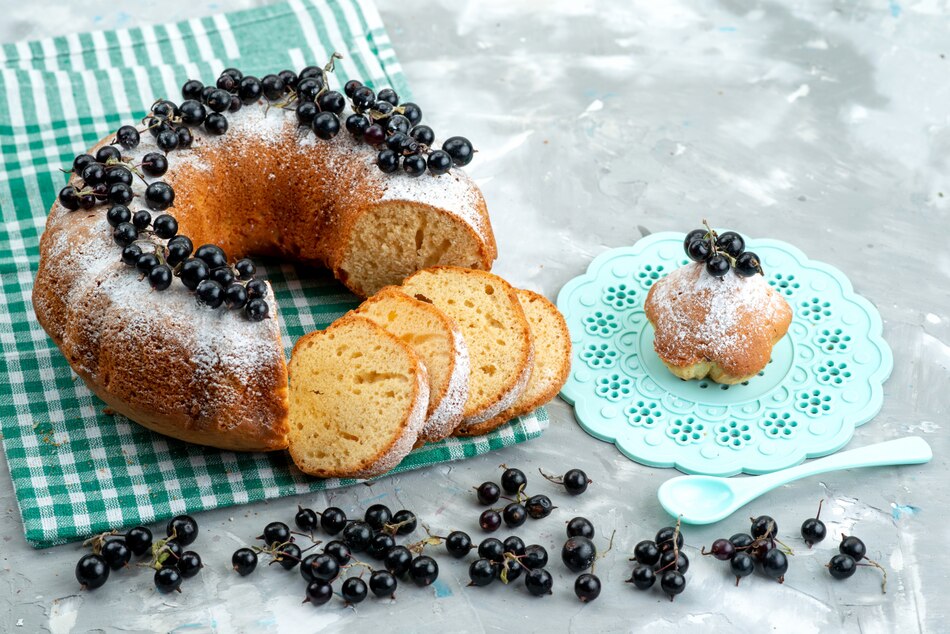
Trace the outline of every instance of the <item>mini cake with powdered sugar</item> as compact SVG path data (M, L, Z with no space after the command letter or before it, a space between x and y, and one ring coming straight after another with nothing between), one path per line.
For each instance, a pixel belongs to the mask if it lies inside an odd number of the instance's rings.
M735 384L750 380L768 364L773 346L785 336L792 318L791 306L765 281L757 255L744 249L744 241L732 231L718 235L710 229L696 231L688 235L684 245L689 256L695 261L676 270L653 285L645 302L645 313L655 330L654 349L661 360L675 375L685 380L708 378L721 384Z

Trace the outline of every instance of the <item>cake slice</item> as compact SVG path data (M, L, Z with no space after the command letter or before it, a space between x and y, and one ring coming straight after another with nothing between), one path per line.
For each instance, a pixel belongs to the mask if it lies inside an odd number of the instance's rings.
M397 465L412 448L425 421L428 402L428 382L425 367L410 347L369 319L351 315L340 319L325 330L310 333L300 338L294 348L288 368L290 377L288 449L299 470L314 476L365 478L385 473Z
M405 293L419 300L431 303L448 315L460 328L469 351L471 367L468 398L464 406L462 426L470 426L490 420L513 405L525 389L530 374L533 350L529 326L514 289L500 277L484 271L446 266L440 266L419 271L406 279L402 288Z
M468 350L460 330L446 314L431 304L414 299L394 287L386 287L365 302L352 313L371 320L399 338L416 352L428 371L429 399L426 422L416 443L434 442L451 435L461 422L465 403L467 399L470 368Z
M515 404L494 418L479 424L462 426L455 433L460 436L473 436L487 433L515 417L529 412L554 398L567 379L570 370L571 350L570 334L563 316L553 303L537 293L516 288L516 293L530 326L534 349L533 365L527 387Z

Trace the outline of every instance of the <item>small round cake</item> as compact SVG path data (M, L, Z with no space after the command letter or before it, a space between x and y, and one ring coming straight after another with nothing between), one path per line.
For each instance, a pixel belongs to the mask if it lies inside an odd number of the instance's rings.
M42 242L32 301L38 320L91 390L116 411L153 430L183 440L232 450L274 450L287 446L288 381L275 299L268 283L257 276L248 254L328 267L340 281L362 298L429 265L450 265L489 270L497 254L482 193L461 168L471 160L472 146L459 136L447 139L437 151L432 130L419 123L422 111L387 88L376 93L358 82L348 82L345 94L328 89L332 64L257 79L228 68L212 87L193 80L184 85L182 104L158 100L139 127L124 126L75 160L69 182L51 208Z
M683 266L656 282L651 288L644 305L646 316L655 329L654 351L672 373L684 380L708 378L721 384L735 384L750 380L769 363L773 346L786 334L792 318L790 305L765 281L757 256L745 249L743 239L732 231L718 235L712 229L695 231L688 235L684 244L687 253L695 262Z

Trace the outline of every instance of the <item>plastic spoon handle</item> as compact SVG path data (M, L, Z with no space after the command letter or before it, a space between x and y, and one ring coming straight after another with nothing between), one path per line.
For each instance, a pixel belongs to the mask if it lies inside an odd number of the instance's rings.
M798 479L831 471L854 468L894 465L919 464L929 462L933 455L930 445L921 437L908 437L899 439L883 442L840 453L769 474L747 479L750 485L748 492L755 491L767 491Z

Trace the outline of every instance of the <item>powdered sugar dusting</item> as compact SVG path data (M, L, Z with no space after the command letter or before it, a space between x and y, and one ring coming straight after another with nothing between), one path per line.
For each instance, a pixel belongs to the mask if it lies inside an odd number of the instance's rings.
M440 440L451 434L461 422L465 404L468 397L468 390L471 368L468 348L460 329L453 324L452 332L454 356L454 364L448 385L441 401L425 423L426 441Z
M760 351L764 345L770 353L775 328L787 306L782 298L774 292L761 274L744 279L731 270L721 279L707 274L703 265L694 263L683 266L655 284L648 297L646 307L648 316L656 329L655 349L664 361L681 367L704 360L717 363L731 375L730 368L753 356L761 356Z

